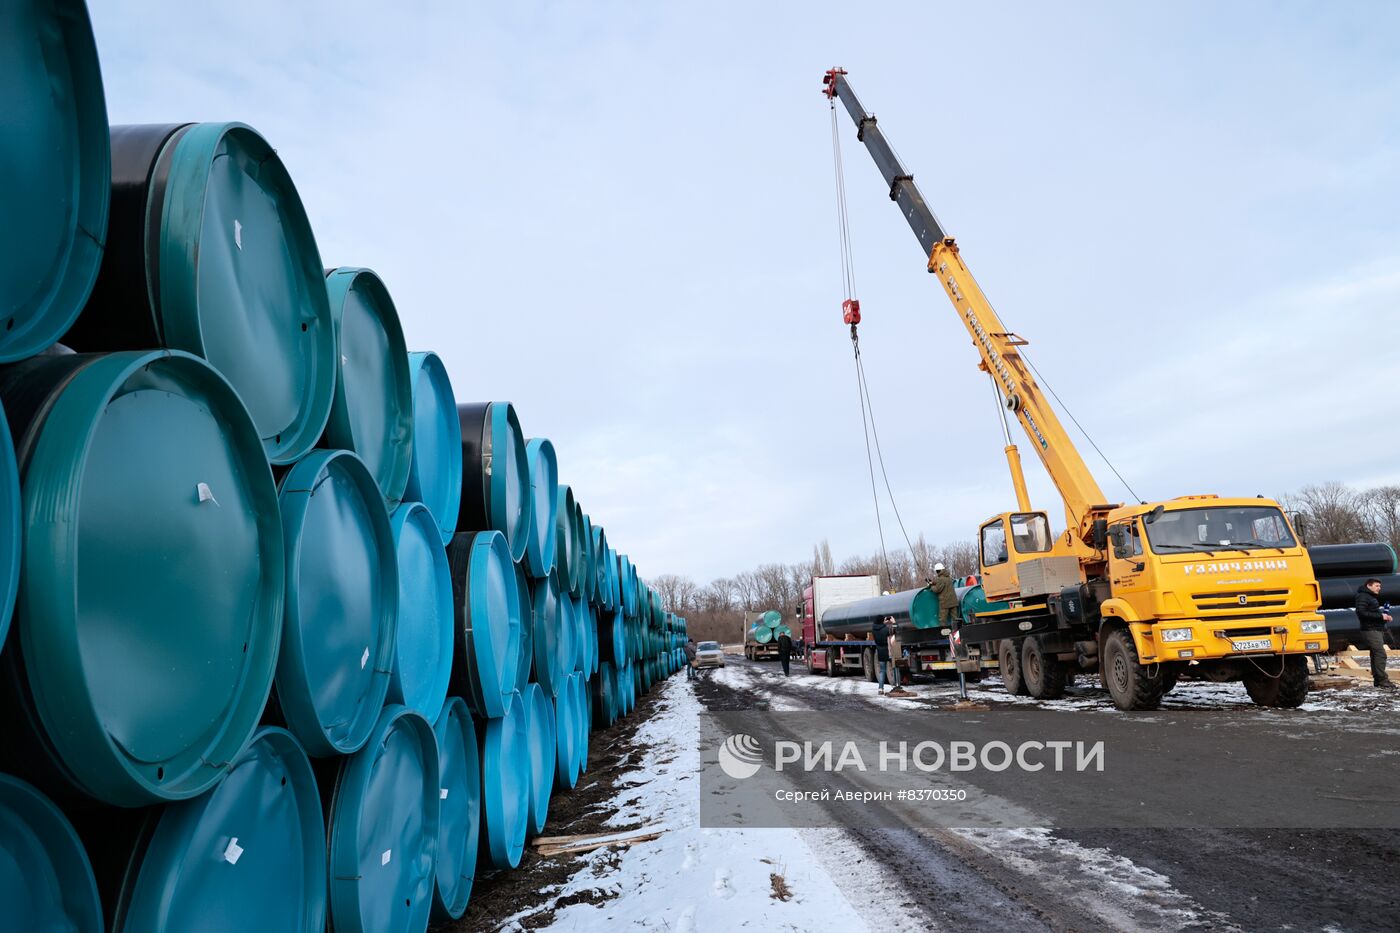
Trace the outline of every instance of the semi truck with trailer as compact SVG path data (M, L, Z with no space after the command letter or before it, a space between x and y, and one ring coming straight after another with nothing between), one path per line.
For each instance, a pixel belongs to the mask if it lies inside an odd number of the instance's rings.
M873 682L877 679L876 647L870 632L877 619L894 617L897 635L895 650L890 654L896 668L911 675L956 672L958 665L948 629L940 627L937 596L925 588L881 595L878 575L832 575L814 577L803 593L803 603L796 609L807 648L806 663L808 672L830 676L857 675ZM997 658L983 654L975 647L971 649L964 670L971 673L997 668Z
M767 612L745 611L743 615L743 634L744 656L749 660L776 660L779 656L777 637L771 637L766 641L759 641L755 632L755 624L763 620ZM774 629L768 628L769 633L775 633Z

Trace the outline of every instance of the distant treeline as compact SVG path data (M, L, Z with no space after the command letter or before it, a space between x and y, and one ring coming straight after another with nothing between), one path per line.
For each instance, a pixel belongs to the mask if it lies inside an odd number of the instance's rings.
M688 619L691 637L735 642L741 638L744 611L780 610L789 623L811 576L837 573L877 574L884 590L897 591L918 587L931 574L934 563L943 562L955 577L979 572L975 541L965 540L931 546L922 534L912 543L914 547L888 551L888 567L879 553L849 558L836 565L827 540L814 547L811 560L789 564L771 563L699 586L691 578L667 573L649 581L670 608ZM1285 509L1302 517L1303 534L1309 544L1325 544L1384 540L1400 551L1400 484L1360 490L1338 482L1325 482L1279 498Z

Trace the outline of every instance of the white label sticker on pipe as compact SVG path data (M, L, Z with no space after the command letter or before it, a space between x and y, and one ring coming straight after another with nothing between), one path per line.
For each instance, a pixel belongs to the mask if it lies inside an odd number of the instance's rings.
M392 849L386 849L381 856L381 866L386 865L390 862L392 855Z
M362 670L365 667L370 657L370 652L368 646L364 650L360 660L360 666Z
M218 506L218 502L207 483L199 482L197 485L197 498L199 503L212 502Z
M440 799L447 799L449 795L449 788L440 788Z
M234 237L237 248L241 250L242 246L241 241L241 233L242 227L240 222L236 219L233 221Z
M232 865L236 865L244 850L238 843L237 837L232 837L228 843L223 853L223 859Z

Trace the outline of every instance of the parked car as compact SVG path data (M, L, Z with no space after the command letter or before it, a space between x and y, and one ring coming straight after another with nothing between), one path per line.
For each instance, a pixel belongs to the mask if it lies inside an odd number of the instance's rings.
M695 667L699 669L716 667L721 668L725 666L724 655L719 643L715 641L703 641L698 643L696 650Z

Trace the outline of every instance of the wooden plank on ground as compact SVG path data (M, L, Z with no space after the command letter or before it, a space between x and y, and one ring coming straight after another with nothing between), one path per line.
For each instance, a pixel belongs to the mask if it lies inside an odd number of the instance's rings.
M542 846L537 848L537 853L544 857L558 855L586 853L601 848L614 846L627 847L639 843L657 839L662 834L660 830L624 838L609 838L593 840L572 845Z
M655 833L662 832L665 827L657 826L650 826L630 830L616 831L601 833L542 836L535 837L530 844L536 847L546 847L566 845L570 845L598 840L623 839L640 834Z

